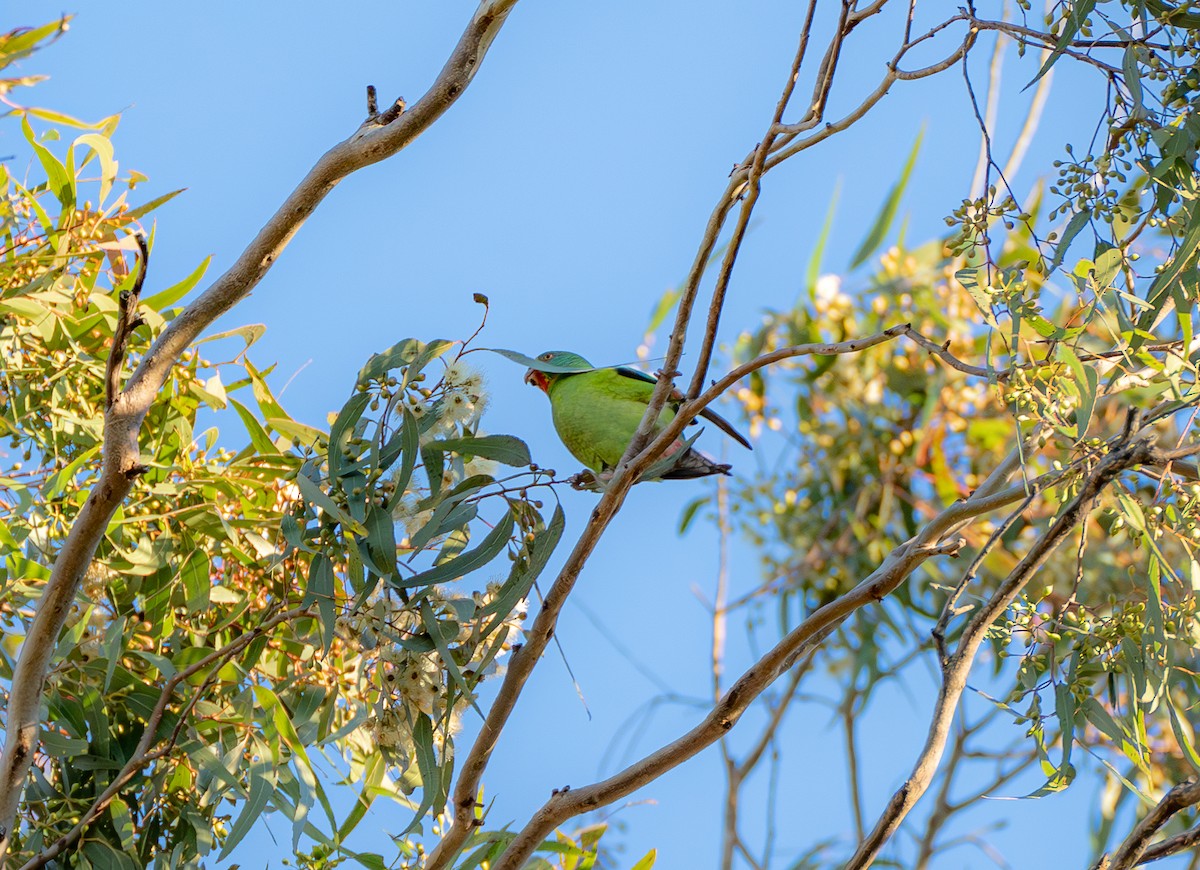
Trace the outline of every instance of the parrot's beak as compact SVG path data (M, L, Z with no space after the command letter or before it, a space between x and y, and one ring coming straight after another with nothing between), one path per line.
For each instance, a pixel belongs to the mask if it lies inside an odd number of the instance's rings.
M532 385L544 391L547 391L548 383L548 379L545 373L535 369L528 369L524 377L525 383Z

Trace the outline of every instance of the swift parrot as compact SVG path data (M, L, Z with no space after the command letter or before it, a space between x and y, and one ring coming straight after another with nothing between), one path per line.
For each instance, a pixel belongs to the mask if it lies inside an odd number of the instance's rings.
M545 371L529 367L524 381L543 390L550 400L554 425L559 437L572 455L595 473L606 476L618 464L644 415L656 383L653 377L628 367L594 368L580 355L567 351L548 351L538 356L537 361L563 369L575 369L580 371ZM669 457L686 447L686 451L674 466L660 476L665 479L687 479L721 473L729 474L730 465L718 463L691 447L681 437L664 454ZM752 446L728 421L706 407L700 414L748 449ZM660 415L653 435L670 423L684 397L677 389L669 398Z

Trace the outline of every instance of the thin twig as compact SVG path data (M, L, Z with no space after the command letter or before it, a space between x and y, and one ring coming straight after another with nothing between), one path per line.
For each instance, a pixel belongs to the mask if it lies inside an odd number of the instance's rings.
M105 372L106 401L105 406L106 410L112 407L120 393L121 372L127 349L127 344L132 332L145 322L138 312L138 304L148 268L149 251L145 236L138 232L134 237L138 246L140 262L137 275L132 289L120 292L118 302L118 314Z

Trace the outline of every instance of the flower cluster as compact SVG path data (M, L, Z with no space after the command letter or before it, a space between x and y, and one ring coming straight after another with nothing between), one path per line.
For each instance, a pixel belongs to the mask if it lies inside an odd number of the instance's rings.
M379 747L404 766L414 750L413 729L421 713L435 723L435 740L440 744L458 730L462 712L474 700L474 689L481 680L503 673L503 659L519 636L527 610L523 601L510 613L498 616L491 612L503 588L495 582L467 597L455 596L438 587L425 596L436 619L436 625L425 625L415 604L403 602L386 593L378 595L361 611L339 617L335 626L340 639L361 654L359 670L364 695L371 699L373 714L359 731L365 748ZM436 630L451 660L447 662L429 637Z

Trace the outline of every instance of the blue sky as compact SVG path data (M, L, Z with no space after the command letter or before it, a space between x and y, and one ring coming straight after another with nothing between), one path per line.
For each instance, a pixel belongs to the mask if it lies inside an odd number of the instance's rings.
M551 347L576 350L599 364L631 360L655 301L684 275L730 168L755 146L769 119L795 48L802 4L777 0L577 3L521 0L466 95L408 151L351 177L330 195L258 288L218 328L261 322L269 327L255 358L279 363L273 384L296 417L316 424L342 403L365 356L407 336L465 338L477 325L476 291L491 297L491 314L481 344L536 353ZM188 191L160 211L148 293L179 280L211 253L210 277L221 273L319 155L354 130L365 115L365 85L376 84L382 97L417 98L436 74L474 7L470 2L143 4L133 13L82 3L67 37L26 63L22 71L52 76L24 99L91 119L122 111L116 146L121 165L147 174L144 199L184 186ZM577 597L604 627L600 630L579 607L568 607L559 634L594 716L588 721L556 656L548 656L530 684L485 780L497 823L523 820L557 787L587 783L628 757L604 751L615 742L642 754L696 722L697 710L667 705L631 740L629 717L661 691L616 649L622 647L682 696L708 693L709 618L692 589L712 590L715 544L702 528L679 540L674 531L681 507L709 483L691 482L638 487L580 580ZM771 174L733 282L722 338L754 324L762 308L792 303L835 186L841 197L826 256L827 270L840 271L861 240L923 125L927 132L904 206L911 239L931 238L967 192L979 144L960 69L933 80L900 84L861 124ZM721 794L719 760L711 750L643 791L619 815L627 864L657 845L662 868L714 865ZM822 707L797 709L789 726L778 850L783 855L850 827L839 738ZM883 692L863 725L869 818L908 769L923 736L930 685ZM486 428L526 438L538 463L570 471L575 466L553 434L544 396L522 385L518 366L479 354L494 396ZM1085 142L1103 93L1096 82L1062 69L1037 143L1015 185L1022 192L1070 138ZM997 838L1022 867L1020 844L1076 831L1057 851L1082 860L1084 819L1093 796L1084 785L1054 798L1005 804L1012 831ZM838 116L875 85L900 36L897 16L884 16L864 27L844 58L830 113ZM1010 52L997 145L1002 154L1022 123L1034 66ZM403 828L407 813L379 806L361 827L360 848L388 851L382 830ZM246 867L277 866L280 853L261 831L235 854ZM732 560L735 589L757 581L756 556L738 547ZM579 528L595 496L567 492L568 535ZM938 867L988 866L980 852L963 849ZM761 460L730 446L729 459L744 469ZM986 79L982 51L973 64L977 83ZM749 663L744 646L731 651L734 662ZM751 789L747 817L763 792Z

